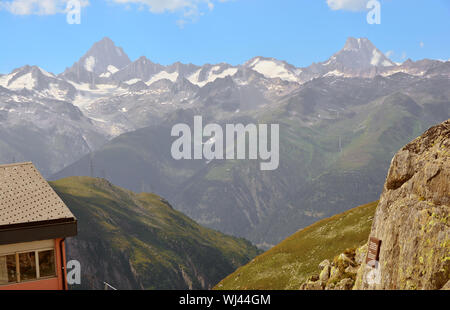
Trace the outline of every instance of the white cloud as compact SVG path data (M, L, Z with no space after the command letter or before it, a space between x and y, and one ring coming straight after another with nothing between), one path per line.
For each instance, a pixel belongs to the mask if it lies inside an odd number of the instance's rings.
M8 11L13 14L18 15L52 15L66 12L67 3L70 0L11 0L9 1L4 1L0 2L0 8ZM79 0L82 7L89 5L89 0Z
M196 21L200 16L204 15L204 11L210 11L214 9L214 2L225 2L230 0L111 0L114 2L120 4L125 4L127 5L134 4L138 5L141 10L145 6L150 12L155 13L162 13L166 12L175 13L177 12L181 14L181 18L177 21L178 27L183 28L187 23Z
M214 8L213 0L113 0L113 2L123 4L136 4L140 5L147 6L149 10L153 13L157 13L181 11L192 11L200 12L201 8L200 7L204 5L210 9Z
M366 5L367 7L368 0L327 0L327 3L329 7L333 10L341 10L354 11L358 11L367 10Z
M424 46L424 42L420 42L420 47L423 48Z
M215 6L215 2L226 2L231 0L103 0L123 5L124 9L129 10L135 5L138 10L148 10L153 13L157 14L167 12L180 14L180 19L176 23L182 28L186 23L195 21L207 11L212 11ZM16 15L52 15L66 12L67 3L75 0L5 0L7 1L0 0L0 10L5 10ZM82 7L89 5L89 0L79 0Z

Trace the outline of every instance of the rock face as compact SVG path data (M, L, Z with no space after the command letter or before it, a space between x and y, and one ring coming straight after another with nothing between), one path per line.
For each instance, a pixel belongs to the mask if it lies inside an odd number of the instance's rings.
M450 203L450 119L441 124L433 127L422 135L401 149L393 158L371 229L371 236L382 240L378 266L375 270L362 262L354 289L440 289L447 285L450 277L450 229L449 225Z

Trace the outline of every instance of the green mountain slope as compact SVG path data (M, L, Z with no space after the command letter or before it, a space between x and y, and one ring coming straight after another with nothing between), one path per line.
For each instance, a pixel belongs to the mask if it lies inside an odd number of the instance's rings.
M299 289L300 285L312 274L317 272L318 265L325 259L331 259L348 248L355 248L363 244L367 241L376 207L378 202L373 202L320 221L306 228L299 231L268 251L257 257L248 264L240 268L220 282L214 289L236 290L241 289L258 290L273 289L277 290L290 289Z
M398 73L387 77L378 76L372 79L331 77L315 79L302 85L279 100L256 110L247 110L226 115L219 119L213 106L208 106L201 110L187 109L173 114L159 126L146 128L117 137L96 152L69 166L54 176L59 179L66 176L90 174L90 159L94 163L96 175L101 176L101 170L115 184L131 190L155 192L170 200L178 209L201 224L231 235L244 237L264 249L278 243L301 228L308 226L319 220L348 210L349 206L354 206L378 199L391 160L396 151L431 126L450 117L450 91L447 78L440 77L428 78L416 77ZM194 115L203 115L204 123L233 124L265 123L280 125L280 158L279 169L272 171L260 171L258 161L244 160L214 160L208 163L204 160L173 160L170 153L171 143L176 139L170 135L173 124L180 123L192 124Z
M156 195L144 193L138 194L115 186L103 179L83 177L70 177L50 183L78 219L78 236L68 240L68 259L75 259L81 262L82 276L81 288L102 289L103 280L120 289L206 289L211 287L224 277L259 253L258 249L245 240L227 236L216 231L202 227L186 216L172 208L167 201Z

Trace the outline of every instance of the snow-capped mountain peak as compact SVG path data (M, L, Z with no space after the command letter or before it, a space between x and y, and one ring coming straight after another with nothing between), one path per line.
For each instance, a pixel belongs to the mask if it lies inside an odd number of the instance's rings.
M140 79L144 81L148 81L156 74L164 70L164 66L154 63L144 56L141 57L125 66L120 70L113 74L113 78L115 81L122 82L128 81L134 79Z
M96 42L85 55L81 58L81 62L87 70L99 74L109 72L108 67L112 66L118 70L128 65L131 61L121 47L117 47L111 39L105 37L100 41Z
M372 42L366 38L357 38L350 37L347 40L342 50L332 56L324 65L332 65L355 69L364 69L372 66L379 67L395 66L395 63L393 62L374 46Z
M343 49L343 51L356 51L360 50L363 46L372 49L376 47L366 38L357 38L349 37L347 40Z
M290 65L285 62L277 60L273 58L255 57L247 62L244 66L253 70L263 75L267 78L272 78L270 79L279 78L287 81L294 82L298 82L299 80L297 74L301 71Z
M95 84L95 77L104 78L108 78L112 75L131 63L131 61L121 47L116 46L112 40L106 37L97 42L89 49L87 53L80 58L72 67L67 69L62 75L63 78L79 83L88 83Z
M215 65L208 64L201 67L187 76L187 80L191 83L198 86L202 87L209 83L211 83L218 79L235 76L234 75L238 72L238 68L224 63L219 64Z

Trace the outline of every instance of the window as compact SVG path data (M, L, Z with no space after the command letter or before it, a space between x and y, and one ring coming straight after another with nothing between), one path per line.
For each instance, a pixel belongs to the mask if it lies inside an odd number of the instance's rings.
M45 251L40 251L39 254L39 265L40 277L48 277L53 276L56 274L55 269L55 257L54 250L47 250Z
M56 277L56 272L55 253L54 249L48 249L44 250L39 250L0 256L0 285L4 285L10 283L28 281L51 277Z
M15 282L17 282L17 275L16 260L16 256L14 255L8 255L6 256L0 256L0 285Z
M21 281L31 280L35 280L37 278L36 267L36 261L35 252L29 252L27 253L20 253L19 255L20 277Z

